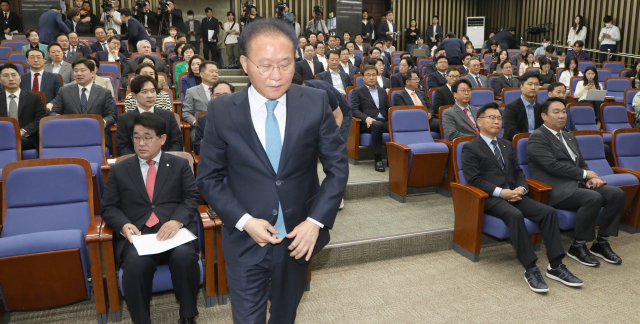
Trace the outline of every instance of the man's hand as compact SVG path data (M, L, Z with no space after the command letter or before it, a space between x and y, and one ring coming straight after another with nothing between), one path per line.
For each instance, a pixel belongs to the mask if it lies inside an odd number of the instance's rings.
M136 226L130 223L126 223L123 227L121 231L122 233L128 241L132 244L132 235L136 235L140 236L141 234L142 233L138 230Z
M520 200L522 200L522 192L518 189L513 190L507 189L502 189L499 196L504 199L510 202L514 202Z
M277 244L281 243L284 237L278 239L275 236L279 231L272 226L268 221L254 217L247 221L244 226L243 229L253 238L256 243L262 247L266 246L267 243L273 244Z
M23 130L21 128L20 133L21 137L25 135L26 134L28 134Z
M376 121L376 120L370 117L367 117L365 121L367 125L367 128L370 128L372 123L375 121Z
M170 239L179 231L182 226L183 225L179 222L175 220L171 220L162 225L160 229L156 235L157 240L159 241L163 241L166 239Z
M83 44L87 47L89 47L89 43L85 40L79 40L79 42Z
M594 178L598 178L598 174L596 172L589 170L587 170L586 175L586 179L589 180Z
M428 119L431 119L431 113L428 113Z
M292 232L288 233L286 237L290 239L295 238L288 248L291 251L290 256L298 260L306 255L305 261L310 260L319 232L320 227L318 225L307 219L294 228Z
M48 110L52 110L53 106L53 105L52 103L48 103L47 102L46 107Z
M593 189L598 188L606 184L606 181L603 180L599 178L593 178L586 182L587 187L590 188L593 184Z

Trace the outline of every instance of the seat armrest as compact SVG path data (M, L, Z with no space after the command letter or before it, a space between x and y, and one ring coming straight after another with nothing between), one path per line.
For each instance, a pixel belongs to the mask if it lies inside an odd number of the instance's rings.
M528 185L531 190L531 191L540 192L548 192L552 190L553 189L549 186L539 181L529 178L526 179Z
M192 155L194 159L194 164L197 165L199 161L199 155L194 153L192 153Z
M100 236L101 222L99 222L91 221L89 225L86 235L86 242L89 243L95 243L100 242Z
M452 148L453 146L453 142L449 140L445 139L434 139L434 142L439 143L443 143L447 145L448 147Z
M0 235L2 233L3 225L0 224Z
M477 188L467 184L464 184L456 182L452 182L451 184L451 188L454 189L460 190L466 193L470 194L476 198L480 199L484 199L489 197L489 195L485 192Z
M211 208L207 205L200 205L198 208L201 218L204 230L208 230L213 229L216 225L214 221L210 218L207 212L208 208L209 210Z
M640 179L640 171L634 169L619 167L612 167L613 172L617 174L631 174L635 176Z
M411 151L411 149L406 145L401 143L391 142L387 142L386 145L387 145L387 149L392 148L390 147L396 148L403 151Z
M113 240L113 230L104 222L102 222L100 233L100 242L109 242Z

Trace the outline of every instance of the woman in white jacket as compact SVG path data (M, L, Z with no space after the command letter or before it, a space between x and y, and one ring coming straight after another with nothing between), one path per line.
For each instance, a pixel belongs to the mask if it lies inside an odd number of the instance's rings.
M569 67L564 70L560 76L559 82L563 83L567 89L567 93L570 94L571 84L571 78L577 76L584 76L578 67L578 60L574 57L568 57L565 62L565 67Z
M602 101L585 100L589 90L604 90L604 84L598 81L597 68L590 66L586 68L584 76L582 81L578 81L576 87L574 95L580 103L591 103L594 107L596 119L598 122L600 119L600 110L602 103Z
M577 15L574 20L574 23L570 29L567 42L569 46L573 46L577 40L582 40L584 43L586 39L587 28L584 23L584 19L582 15Z

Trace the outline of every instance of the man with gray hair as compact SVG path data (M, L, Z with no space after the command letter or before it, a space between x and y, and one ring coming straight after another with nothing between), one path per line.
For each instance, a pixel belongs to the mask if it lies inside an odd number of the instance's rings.
M140 55L140 57L128 60L124 67L122 72L121 83L124 87L128 87L128 76L136 71L138 64L142 62L144 56L148 55L152 55L152 47L151 43L147 40L141 40L137 42L137 50ZM157 57L153 57L156 72L161 72L166 73L167 77L169 75L169 71L167 65L165 61ZM168 78L167 81L169 88L171 85L172 78Z
M463 78L470 81L473 88L490 88L490 84L487 76L480 74L481 64L477 57L472 57L469 63L469 73Z
M234 323L266 323L267 302L271 302L269 323L294 323L298 305L306 286L310 259L329 242L329 230L333 226L348 178L348 168L346 148L331 110L327 93L320 90L291 84L294 74L296 36L291 28L279 19L255 20L245 27L239 41L240 61L250 80L250 85L241 91L216 98L209 101L204 135L201 144L197 183L199 190L223 222L222 238ZM319 159L327 176L320 186L318 178L317 163Z

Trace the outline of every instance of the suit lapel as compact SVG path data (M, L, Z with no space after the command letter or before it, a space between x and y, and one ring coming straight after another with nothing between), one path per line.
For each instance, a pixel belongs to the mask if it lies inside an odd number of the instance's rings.
M456 104L451 108L455 108L456 113L466 122L469 127L470 125L472 129L475 129L475 125L472 125L468 117L461 108L461 107ZM473 113L472 114L473 116Z
M196 85L196 91L201 98L202 98L205 103L208 103L209 99L206 94L204 88L201 86L203 85Z
M287 92L287 103L286 108L287 112L286 121L285 133L278 170L276 174L281 174L285 168L288 161L293 154L294 147L297 142L296 140L299 136L300 131L306 112L306 106L304 104L303 94L298 87L292 85Z
M151 202L148 195L141 170L138 157L137 158L137 154L135 157L131 159L127 168L130 177L136 188L140 191L141 195L145 198L147 202ZM155 193L155 188L154 191Z
M5 117L3 116L8 116L8 109L6 101L6 92L2 92L0 95L0 116Z
M18 106L18 116L20 119L20 116L26 103L26 98L27 94L23 91L21 91L20 94ZM6 104L6 99L5 102Z
M80 103L79 86L77 83L68 89L72 92L71 94L71 98L72 96L77 111L78 113L82 112L80 110L81 105Z
M478 137L481 142L482 142L480 146L483 151L496 166L496 167L504 173L506 173L506 166L507 164L503 153L502 155L505 165L505 169L502 168L499 163L497 157L496 159L495 154L493 151L485 141L480 137ZM498 146L501 151L501 153L504 148L500 146L500 141L498 141Z
M157 201L157 198L168 175L170 166L170 161L171 157L167 153L163 152L161 155L158 167L157 168L157 175L155 184L154 188L153 201Z
M99 89L96 88L96 84L94 83L90 92L87 104L87 113L91 110L98 94Z
M552 143L566 155L571 159L571 155L570 154L567 150L564 144L555 136L545 127L541 127L541 128L548 138L550 138Z

